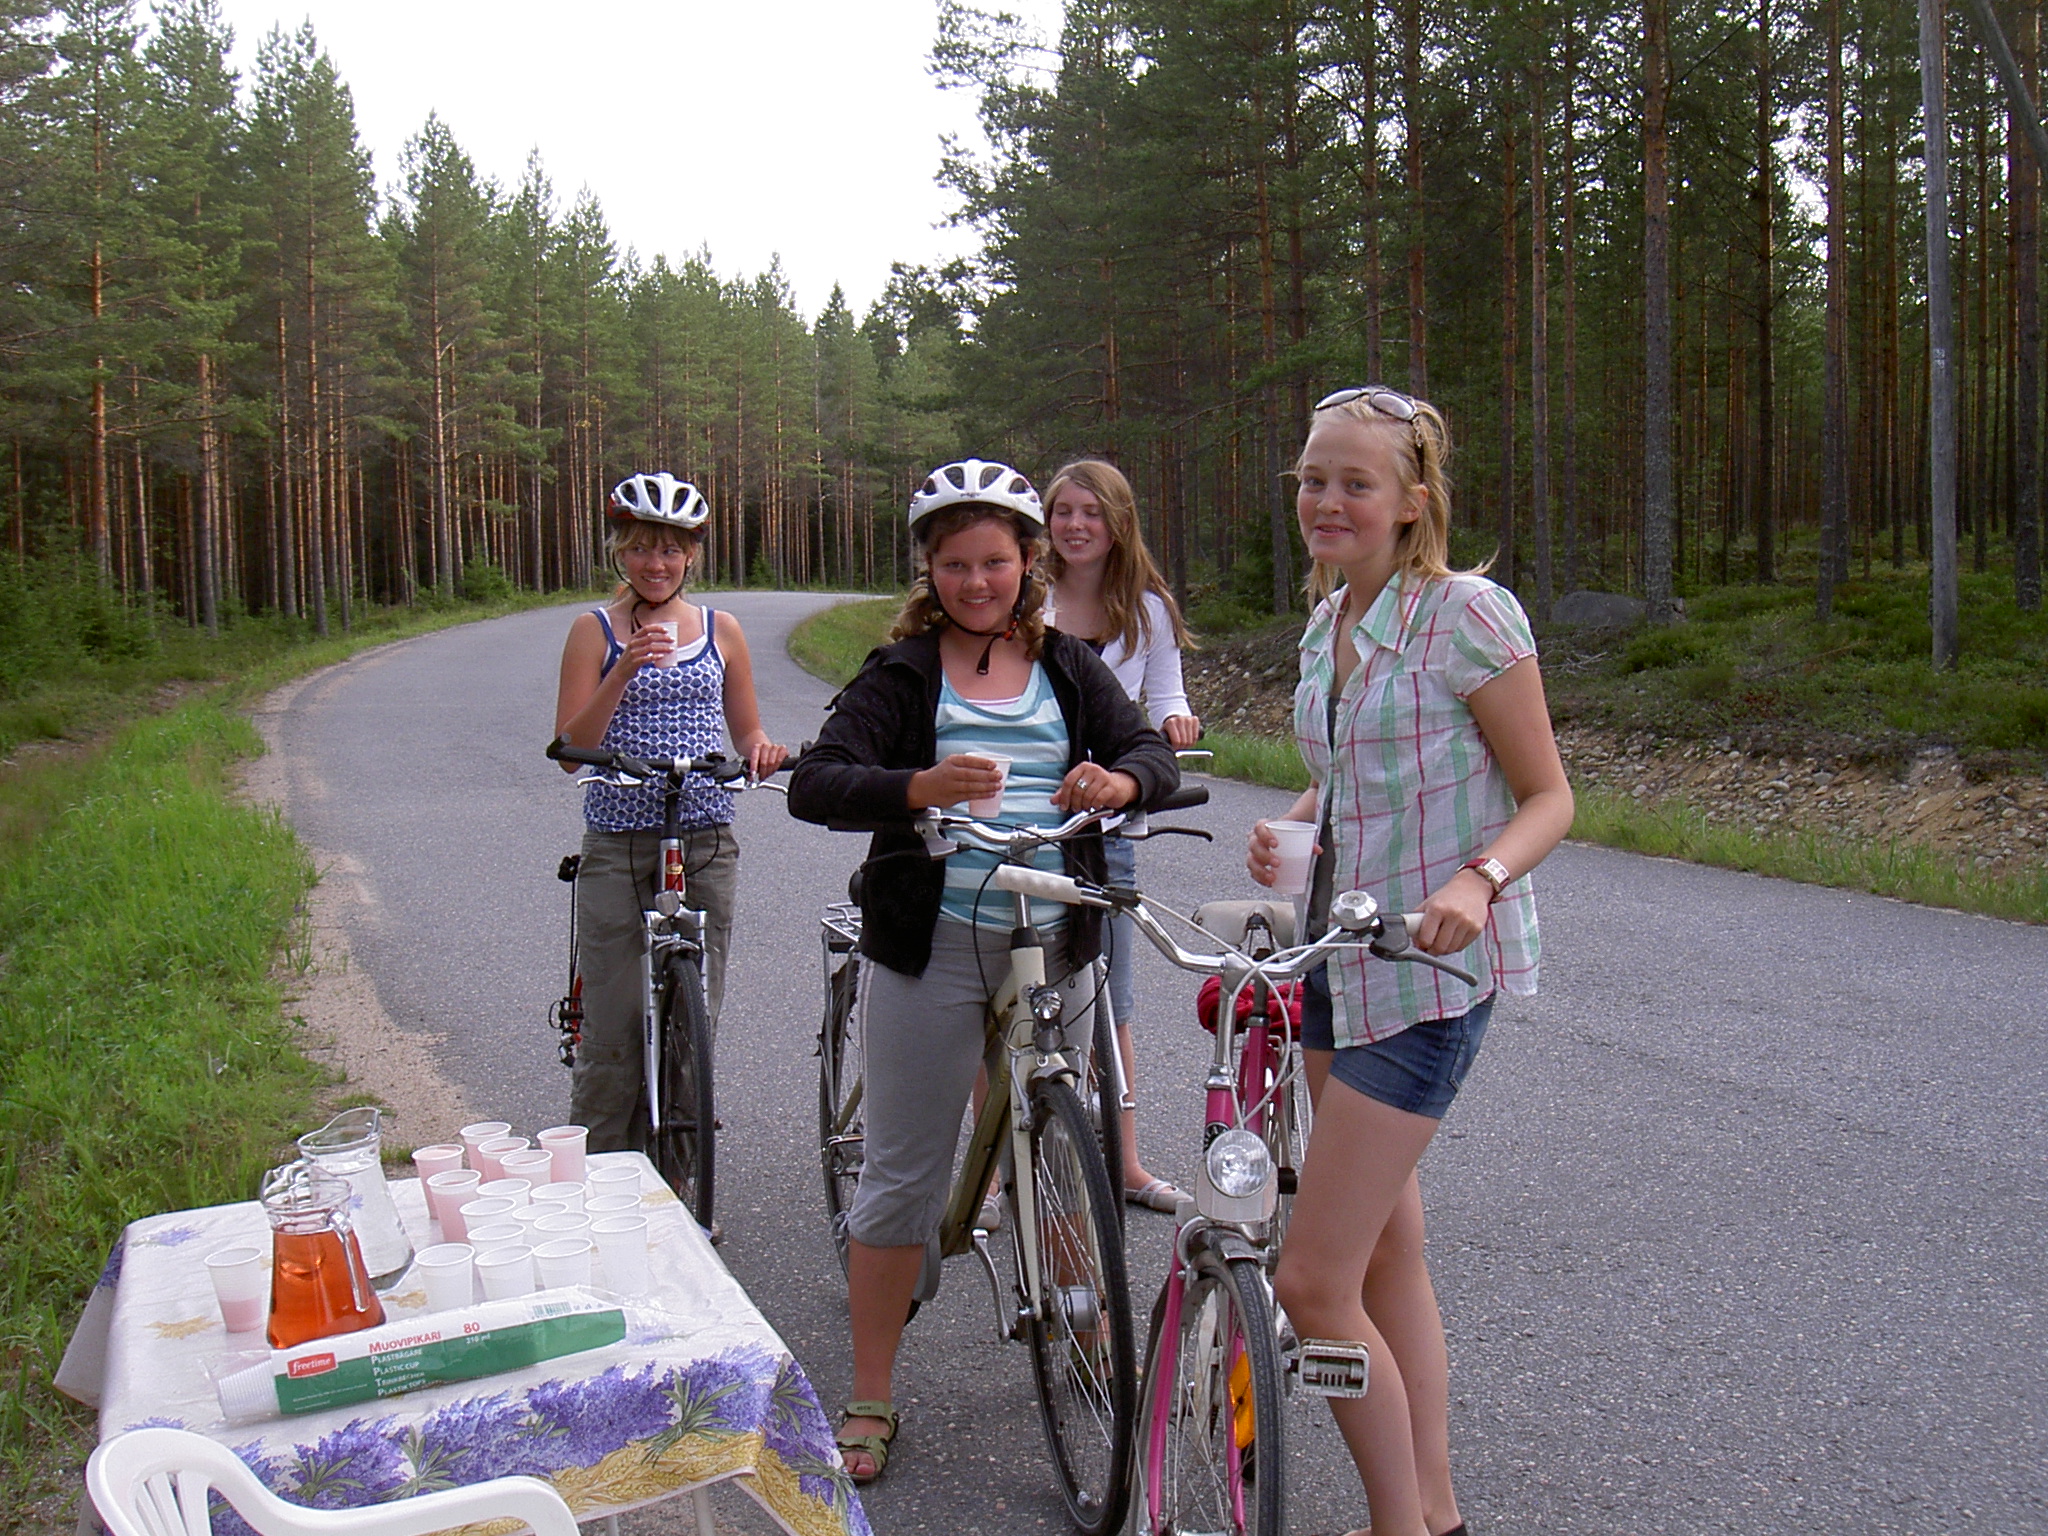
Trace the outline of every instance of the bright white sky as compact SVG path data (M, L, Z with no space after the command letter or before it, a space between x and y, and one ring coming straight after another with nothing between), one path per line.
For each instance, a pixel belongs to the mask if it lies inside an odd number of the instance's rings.
M814 318L837 281L857 315L882 293L892 261L933 263L973 249L972 231L941 227L958 200L935 184L942 133L978 136L971 93L940 90L926 68L938 20L935 0L498 0L219 0L245 81L263 35L308 19L354 95L359 130L384 188L396 179L400 147L436 111L484 176L515 188L530 149L538 148L564 212L586 184L598 197L620 249L679 260L705 246L723 277L753 277L778 254L801 311ZM1056 40L1062 0L1006 0L1006 5Z

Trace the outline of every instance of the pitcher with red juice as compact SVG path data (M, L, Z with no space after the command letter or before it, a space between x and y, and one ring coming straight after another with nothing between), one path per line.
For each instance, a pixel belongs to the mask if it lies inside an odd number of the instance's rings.
M350 1185L302 1161L271 1170L265 1179L260 1199L272 1229L274 1261L267 1338L273 1348L284 1349L315 1339L377 1326L385 1321L384 1310L372 1287L349 1216Z

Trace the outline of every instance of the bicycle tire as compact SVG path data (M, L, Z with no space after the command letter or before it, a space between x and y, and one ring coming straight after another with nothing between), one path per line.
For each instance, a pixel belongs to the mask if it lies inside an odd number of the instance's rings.
M650 1133L649 1155L661 1176L706 1231L712 1229L715 1185L715 1131L712 1046L700 969L696 957L682 954L669 960L664 969L660 1001L661 1019L659 1078L663 1122Z
M1264 1118L1263 1136L1273 1163L1278 1192L1272 1225L1265 1248L1268 1265L1276 1264L1284 1239L1314 1117L1305 1068L1299 1060L1299 1047L1283 1041L1288 1053L1279 1066L1293 1065L1292 1074L1284 1089L1275 1095Z
M831 1235L843 1273L847 1268L849 1239L847 1223L862 1164L862 1121L860 1095L864 1085L864 1055L854 1017L859 959L849 954L832 976L820 1033L819 1058L819 1152Z
M1117 1050L1114 1030L1099 1008L1095 1013L1087 1079L1088 1091L1085 1106L1096 1126L1104 1165L1109 1172L1113 1190L1121 1193L1123 1178L1123 1121L1108 1057L1103 1052ZM1114 1207L1119 1227L1125 1226L1124 1200L1117 1198Z
M1056 1476L1071 1521L1086 1536L1103 1536L1121 1522L1127 1505L1129 1452L1137 1412L1136 1364L1117 1193L1100 1158L1097 1133L1072 1087L1055 1080L1033 1085L1030 1142L1035 1210L1020 1210L1016 1181L1009 1188L1014 1231L1030 1218L1040 1254L1045 1303L1026 1324L1041 1415Z
M1284 1529L1284 1388L1273 1314L1261 1263L1253 1257L1224 1257L1203 1246L1180 1279L1184 1287L1177 1324L1169 1333L1165 1290L1154 1312L1132 1471L1130 1531L1140 1536L1199 1531L1240 1536L1275 1536Z

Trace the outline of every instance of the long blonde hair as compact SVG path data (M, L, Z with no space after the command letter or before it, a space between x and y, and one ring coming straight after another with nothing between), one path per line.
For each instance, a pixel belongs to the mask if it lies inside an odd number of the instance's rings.
M1417 518L1403 526L1397 538L1395 576L1427 580L1482 572L1492 563L1488 561L1468 572L1456 572L1448 565L1450 506L1448 470L1450 443L1447 424L1439 411L1426 401L1411 399L1416 413L1413 421L1404 421L1375 409L1366 395L1312 414L1311 427L1320 415L1344 415L1385 439L1393 450L1392 459L1403 496L1410 495L1419 484L1426 490L1425 506ZM1340 571L1321 562L1313 562L1305 587L1312 607L1334 593L1344 582Z
M1136 512L1134 490L1118 467L1101 459L1084 459L1063 465L1052 478L1043 498L1048 518L1063 486L1072 485L1091 494L1100 506L1111 541L1102 583L1102 604L1109 633L1091 638L1120 640L1126 652L1138 652L1151 644L1151 619L1142 600L1148 591L1161 598L1176 646L1187 647L1192 643L1181 613L1143 539ZM1043 563L1055 587L1066 571L1066 564L1055 543Z
M1035 661L1041 654L1046 627L1043 611L1049 588L1037 569L1047 547L1042 532L1015 511L985 504L967 503L949 507L926 518L918 527L918 574L892 624L887 638L893 642L941 628L952 622L931 584L929 566L931 555L947 537L987 521L1001 522L1016 536L1024 568L1017 601L1015 635Z

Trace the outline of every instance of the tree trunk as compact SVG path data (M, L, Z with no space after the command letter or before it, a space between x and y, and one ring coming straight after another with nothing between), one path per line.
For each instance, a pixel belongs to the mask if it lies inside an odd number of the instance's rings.
M1540 76L1532 83L1530 157L1531 280L1530 295L1531 337L1530 383L1531 393L1531 504L1535 570L1534 612L1537 620L1548 622L1553 595L1549 474L1550 430L1548 384L1549 358L1548 319L1548 236L1545 146L1545 109Z
M1755 579L1760 583L1774 583L1776 530L1775 473L1778 455L1775 451L1774 278L1775 148L1772 117L1772 22L1770 0L1757 0L1756 179L1754 190L1756 229L1756 275L1757 413L1756 423L1754 528L1756 541Z
M1956 482L1956 443L1953 297L1949 242L1946 53L1942 0L1919 0L1919 32L1925 140L1927 273L1928 277L1928 510L1933 566L1930 599L1933 664L1937 670L1952 669L1957 659Z
M1404 126L1409 208L1408 285L1409 332L1408 337L1408 391L1418 398L1428 398L1425 266L1425 214L1423 179L1421 80L1422 64L1422 27L1421 0L1407 0L1404 16Z
M1643 581L1650 623L1667 624L1674 618L1672 585L1671 328L1669 259L1668 132L1669 61L1667 0L1644 0L1644 278L1645 372L1643 398Z
M1563 323L1564 328L1562 482L1559 512L1564 544L1564 587L1569 591L1578 587L1580 554L1578 520L1576 266L1576 167L1575 112L1577 75L1576 25L1566 22L1563 158L1563 232L1562 239Z
M1518 366L1518 198L1517 151L1512 94L1503 88L1501 124L1502 172L1501 231L1501 370L1498 414L1499 436L1496 573L1504 585L1518 586L1516 538L1516 397Z
M2021 612L2036 612L2041 605L2040 538L2042 497L2040 356L2042 342L2039 299L2041 169L2014 124L2009 132L2013 142L2014 221L2017 252L2017 318L2015 404L2015 474L2013 528L2016 603ZM2018 30L2018 56L2030 100L2040 101L2039 55L2040 17L2038 0L2024 0Z
M1821 545L1816 594L1816 615L1821 624L1830 621L1835 584L1846 577L1847 470L1846 311L1846 194L1844 170L1841 0L1828 0L1826 75L1826 159L1827 237L1823 391Z

